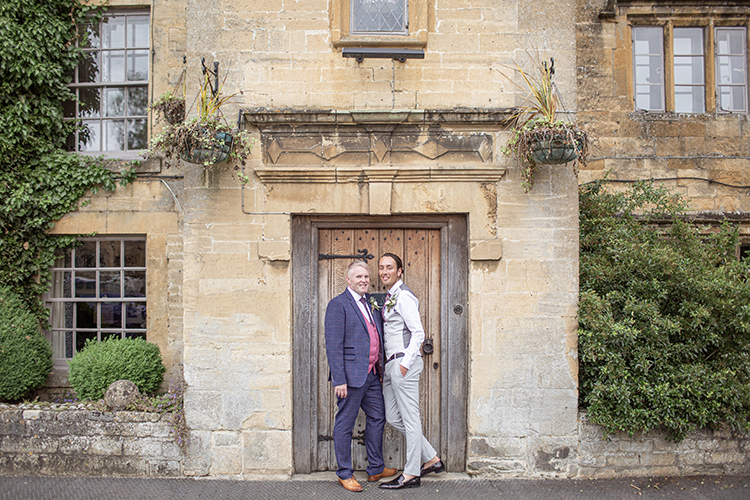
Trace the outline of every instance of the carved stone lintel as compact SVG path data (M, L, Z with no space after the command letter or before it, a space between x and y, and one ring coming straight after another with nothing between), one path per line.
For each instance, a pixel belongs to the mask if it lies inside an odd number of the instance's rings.
M451 109L445 110L375 110L353 111L319 110L267 110L258 109L244 111L244 120L260 129L263 163L276 168L308 167L302 179L300 170L288 170L282 177L295 172L299 180L308 182L347 181L351 176L339 168L346 166L358 168L357 176L361 178L363 167L391 168L412 165L419 165L431 171L438 166L485 168L492 165L494 153L494 131L505 126L510 110ZM268 171L258 174L268 182L278 177Z

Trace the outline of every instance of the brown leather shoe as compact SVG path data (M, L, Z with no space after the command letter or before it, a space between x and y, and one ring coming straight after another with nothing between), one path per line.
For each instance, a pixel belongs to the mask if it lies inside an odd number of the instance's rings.
M376 475L368 476L368 481L373 482L378 481L383 478L387 478L396 475L398 469L385 467L381 473Z
M360 492L364 489L362 487L354 477L349 477L351 478L343 479L339 478L338 481L343 487L349 491L356 492Z

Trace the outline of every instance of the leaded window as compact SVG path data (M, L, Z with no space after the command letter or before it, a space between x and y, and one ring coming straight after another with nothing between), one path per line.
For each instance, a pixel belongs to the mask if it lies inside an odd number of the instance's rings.
M352 34L408 34L408 0L351 0L350 6Z

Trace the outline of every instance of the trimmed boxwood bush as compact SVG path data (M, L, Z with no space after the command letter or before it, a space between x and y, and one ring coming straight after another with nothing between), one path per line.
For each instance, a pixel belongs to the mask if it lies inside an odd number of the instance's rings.
M38 322L35 316L21 299L7 287L0 285L0 400L17 400L29 392L42 386L53 366L51 345L40 332Z
M111 337L100 342L87 341L83 349L69 361L69 381L79 399L99 399L103 397L106 390L111 383L123 379L135 383L141 393L154 393L163 381L163 375L166 369L162 362L159 347L140 338L130 338L120 339Z

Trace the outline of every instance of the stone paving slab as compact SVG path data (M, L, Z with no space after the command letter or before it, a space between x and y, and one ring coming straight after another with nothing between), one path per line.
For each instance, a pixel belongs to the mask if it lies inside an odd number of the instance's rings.
M589 480L555 479L543 480L521 479L490 480L484 479L457 479L453 476L445 479L433 478L425 479L421 488L398 491L387 491L365 481L363 493L349 493L332 481L298 476L291 480L223 480L199 478L155 478L0 476L0 500L173 500L219 500L268 499L311 500L320 499L363 500L367 499L384 500L456 499L467 500L503 499L516 500L566 499L587 500L669 499L706 500L750 500L750 476L708 476L677 478L632 478Z

